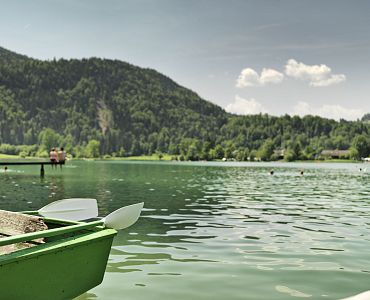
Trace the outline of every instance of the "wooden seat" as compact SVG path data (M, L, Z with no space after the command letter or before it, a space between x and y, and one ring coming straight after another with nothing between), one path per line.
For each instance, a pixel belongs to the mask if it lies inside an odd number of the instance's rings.
M47 230L48 228L42 219L38 217L8 211L0 210L0 238L8 236L18 235L21 234L38 231ZM0 247L0 255L16 251L22 249L32 247L36 245L44 242L43 239L36 239L38 240L23 243L19 243Z

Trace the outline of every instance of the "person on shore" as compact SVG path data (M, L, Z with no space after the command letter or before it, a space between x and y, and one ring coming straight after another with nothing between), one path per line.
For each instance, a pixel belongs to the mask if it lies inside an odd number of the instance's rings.
M50 158L50 162L52 162L52 168L54 168L55 164L56 163L58 158L58 154L56 150L54 149L56 148L52 148L49 154Z
M58 162L60 163L60 167L62 170L62 164L64 164L66 159L66 152L65 152L63 147L62 146L58 152Z

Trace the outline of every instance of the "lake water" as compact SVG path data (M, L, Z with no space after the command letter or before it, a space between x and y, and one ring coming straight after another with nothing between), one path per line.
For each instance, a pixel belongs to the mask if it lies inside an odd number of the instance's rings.
M53 170L48 166L44 180L39 178L39 167L27 166L12 168L5 173L0 171L0 208L11 210L24 210L37 209L54 200L75 197L90 197L98 199L100 212L102 216L122 206L144 201L145 208L139 221L133 226L120 232L114 242L103 283L94 289L78 298L78 300L97 299L163 300L208 299L216 300L233 299L291 299L305 297L313 299L337 299L370 289L370 168L365 172L358 171L364 164L284 163L192 163L98 161L94 162L72 161L61 169ZM268 175L273 168L274 176ZM300 170L304 170L304 175L300 176Z

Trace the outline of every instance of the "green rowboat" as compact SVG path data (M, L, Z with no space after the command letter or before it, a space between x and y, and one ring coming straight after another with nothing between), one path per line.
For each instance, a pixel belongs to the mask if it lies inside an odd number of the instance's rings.
M54 300L71 299L89 290L102 282L112 243L117 231L129 227L138 220L144 203L138 203L119 208L102 219L88 222L75 221L94 218L99 214L96 199L73 198L55 201L36 211L25 213L28 215L11 212L0 211L0 299L9 300L35 299L40 300ZM43 218L29 215L45 216Z
M96 222L84 223L44 218L44 222L48 226L48 230L0 238L0 249L9 246L20 245L24 242L36 244L32 247L25 248L6 254L0 255L0 298L5 300L32 299L44 300L72 299L98 285L102 282L113 239L118 231L97 225ZM43 239L43 243L31 242L37 240Z

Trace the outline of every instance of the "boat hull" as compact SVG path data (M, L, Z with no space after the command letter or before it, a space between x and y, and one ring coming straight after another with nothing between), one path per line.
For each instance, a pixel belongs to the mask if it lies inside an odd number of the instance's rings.
M72 299L98 285L102 282L113 239L117 232L112 229L102 229L100 230L88 231L52 241L31 248L0 256L0 299L18 300L31 299L45 300Z

